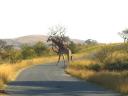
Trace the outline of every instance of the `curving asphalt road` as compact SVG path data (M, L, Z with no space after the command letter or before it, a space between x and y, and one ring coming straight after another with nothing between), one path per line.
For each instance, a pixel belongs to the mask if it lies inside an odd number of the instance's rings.
M90 83L89 82L77 79L66 74L65 73L63 68L63 64L61 64L58 66L57 66L54 64L45 64L41 65L36 65L26 69L23 71L21 73L17 78L16 81L12 82L11 81L8 85L8 87L6 90L9 96L121 96L117 93L115 93L109 90L103 88L97 85Z

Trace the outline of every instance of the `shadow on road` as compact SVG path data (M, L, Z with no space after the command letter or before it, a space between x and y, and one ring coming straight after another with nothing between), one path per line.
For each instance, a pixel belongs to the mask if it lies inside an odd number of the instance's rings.
M104 89L100 88L102 89L98 88L98 90L96 85L96 87L94 86L92 87L88 84L84 84L84 81L14 81L16 82L12 82L8 84L10 87L8 90L7 90L9 94L13 94L28 95L34 95L49 94L61 94L65 95L67 94L71 96L82 96L79 94L111 94L110 90L108 93L108 91L104 91ZM16 87L14 88L10 88L12 87ZM12 89L14 90L11 90Z

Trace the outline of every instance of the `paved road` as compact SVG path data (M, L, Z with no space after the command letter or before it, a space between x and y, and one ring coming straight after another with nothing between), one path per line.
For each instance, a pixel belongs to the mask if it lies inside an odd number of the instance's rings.
M8 84L7 93L8 91L9 96L119 96L119 94L113 92L106 89L102 88L101 87L94 84L89 83L85 81L77 79L68 75L64 73L63 65L61 64L58 66L57 66L54 64L46 64L42 65L37 65L26 69L22 72L21 73L17 78L17 80Z

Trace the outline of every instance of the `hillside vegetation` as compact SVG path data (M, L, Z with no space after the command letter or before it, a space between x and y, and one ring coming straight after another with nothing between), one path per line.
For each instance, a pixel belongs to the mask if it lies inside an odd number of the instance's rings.
M86 46L85 46L82 51L84 53L86 53L82 59L80 60L76 60L70 64L66 70L67 73L82 79L88 80L88 81L96 83L111 89L115 90L124 94L127 94L128 92L128 56L128 44L105 44L107 45L103 45L87 46L87 49Z

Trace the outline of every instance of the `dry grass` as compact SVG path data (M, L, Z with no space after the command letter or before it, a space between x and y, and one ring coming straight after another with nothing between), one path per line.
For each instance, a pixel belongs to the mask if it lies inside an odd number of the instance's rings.
M81 66L82 67L87 66L91 64L96 64L97 62L93 60L76 60L76 61L71 63L70 66L75 67Z
M72 68L68 68L67 67L66 72L72 75L73 76L83 79L87 79L95 74L95 72L93 71L85 70L87 71L78 69Z
M87 65L95 63L95 61L92 61L92 62L89 60L85 61L87 60L82 60L84 61L77 61L72 63L71 66L70 66L66 69L67 70L65 71L73 76L83 79L99 84L108 88L110 88L119 92L127 94L128 92L128 71L117 72L103 71L103 70L98 72L91 70L90 70L83 68L84 69L80 68L85 65ZM77 67L80 66L81 66L81 67Z
M128 59L128 55L127 46L126 46L123 44L112 44L114 45L109 44L109 45L98 46L93 48L94 47L90 47L83 49L85 54L81 60L76 60L70 64L66 70L66 72L76 77L87 80L93 82L94 82L101 85L119 92L126 94L128 94L128 71L123 71L126 70L127 70ZM117 71L112 71L111 67L114 68L112 69ZM97 68L100 70L93 70ZM93 66L93 65L97 65L98 66ZM111 68L111 71L107 71L110 70ZM91 55L92 57L92 58L90 57ZM91 69L90 67L91 65ZM93 54L94 53L96 54ZM91 58L88 58L89 57ZM101 62L102 61L104 62Z
M23 69L30 66L38 64L41 64L55 62L57 60L57 56L52 56L50 57L45 57L37 58L30 60L23 60L22 62L13 64L4 64L0 65L0 89L6 88L5 87L6 85L5 84L10 81L15 80L16 77L19 72Z

